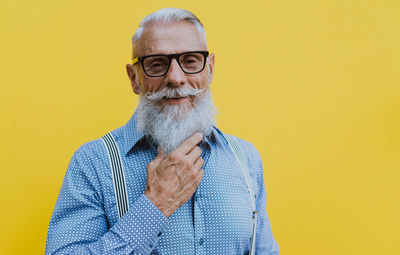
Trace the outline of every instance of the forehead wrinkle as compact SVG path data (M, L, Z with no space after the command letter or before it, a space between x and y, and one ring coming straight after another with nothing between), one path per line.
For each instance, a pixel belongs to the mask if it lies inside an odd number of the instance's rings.
M187 21L174 24L164 24L156 23L146 26L140 38L133 46L132 55L135 57L152 54L158 54L156 53L165 54L178 53L186 51L199 50L208 50L207 44L202 36L195 26Z

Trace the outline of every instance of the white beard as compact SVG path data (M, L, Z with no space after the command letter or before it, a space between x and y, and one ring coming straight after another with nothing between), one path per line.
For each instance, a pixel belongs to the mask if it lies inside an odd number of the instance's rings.
M137 110L137 127L140 132L143 132L151 138L161 148L165 155L167 155L177 148L182 142L197 132L199 132L206 136L210 133L215 121L216 110L212 100L210 89L208 89L202 94L198 94L203 90L198 90L190 88L179 87L174 89L170 88L165 89L152 95L141 96ZM159 101L164 95L168 98L190 95L194 96L193 101L193 108L188 109L188 104L180 105L166 104L160 106Z

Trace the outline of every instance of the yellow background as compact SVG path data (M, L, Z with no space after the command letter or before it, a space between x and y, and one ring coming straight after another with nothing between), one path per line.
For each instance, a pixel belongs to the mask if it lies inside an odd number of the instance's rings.
M0 254L43 254L48 225L69 160L80 145L126 123L133 112L138 98L132 94L124 66L130 59L130 39L142 17L162 7L177 7L190 9L199 16L206 28L210 50L216 54L215 80L212 85L214 100L219 110L218 125L223 131L235 134L252 142L259 150L263 159L268 196L268 209L274 233L283 254L400 254L400 205L399 201L400 157L400 1L323 0L261 1L98 1L65 0L15 1L7 0L0 4L0 52L1 170L0 174L1 212Z

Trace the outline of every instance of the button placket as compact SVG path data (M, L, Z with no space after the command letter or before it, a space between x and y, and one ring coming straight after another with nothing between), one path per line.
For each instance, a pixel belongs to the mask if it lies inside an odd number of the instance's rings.
M194 226L195 240L195 246L196 254L206 254L205 251L204 239L205 233L205 227L204 216L200 208L201 199L196 195L197 199L197 201L195 198L194 205L194 214L195 222Z
M195 250L196 254L206 254L206 248L205 250L206 245L204 245L205 241L205 223L204 216L201 209L201 205L202 201L201 196L201 186L200 184L194 196L194 205L193 209L194 217L194 230ZM204 163L202 168L206 173L207 169L207 164L210 154L209 146L203 142L200 146L202 149L202 158L204 159Z

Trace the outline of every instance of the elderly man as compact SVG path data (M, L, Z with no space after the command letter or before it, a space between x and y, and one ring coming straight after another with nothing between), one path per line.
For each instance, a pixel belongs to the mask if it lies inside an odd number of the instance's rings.
M107 134L102 138L85 144L76 151L69 165L50 223L45 254L253 254L279 254L279 248L273 237L266 209L266 197L261 160L257 151L250 143L224 133L214 126L215 111L209 87L213 77L214 65L214 54L209 54L203 26L194 14L186 10L169 8L153 13L143 19L132 40L133 63L126 66L133 92L140 95L140 101L135 113L126 125Z

